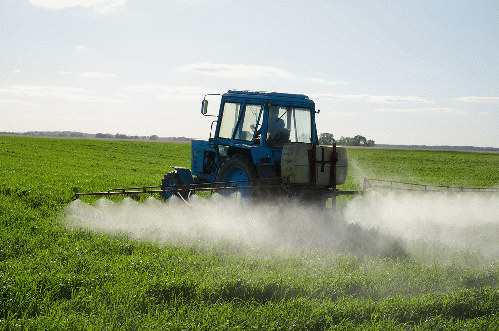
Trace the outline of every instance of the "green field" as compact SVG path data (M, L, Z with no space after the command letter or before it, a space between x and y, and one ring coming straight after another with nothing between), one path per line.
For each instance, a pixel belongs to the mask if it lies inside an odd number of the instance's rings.
M162 177L173 165L190 167L190 145L145 142L35 138L0 136L0 317L0 330L248 330L352 330L430 330L499 329L499 264L496 255L486 255L480 251L420 240L407 241L373 229L365 229L357 225L326 225L330 231L341 228L346 239L340 244L327 247L306 244L293 249L273 249L223 238L202 244L196 241L152 240L122 231L97 231L67 224L64 216L68 206L85 206L98 200L89 198L76 204L70 200L74 192L101 191L117 187L159 185ZM499 186L499 154L454 152L369 149L349 149L350 170L345 189L360 189L364 176L441 185L472 186ZM496 224L485 224L489 240L499 240L499 214ZM140 205L163 211L169 208L145 201ZM484 235L474 227L466 233ZM370 247L381 242L389 243L383 247ZM122 202L109 202L121 209ZM139 210L146 216L148 208Z

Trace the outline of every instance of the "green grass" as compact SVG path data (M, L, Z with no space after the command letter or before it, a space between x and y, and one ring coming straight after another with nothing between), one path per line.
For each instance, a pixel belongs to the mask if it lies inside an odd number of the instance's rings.
M348 151L350 163L350 169L359 177L363 177L393 180L399 180L427 184L466 187L488 187L499 186L499 153L462 152L458 151L412 150L382 149L360 149L350 148Z
M416 242L406 244L407 254L358 256L344 252L309 250L286 252L265 251L249 255L237 243L221 242L208 247L192 244L180 245L140 241L123 234L115 235L65 227L59 217L75 191L99 191L117 187L159 185L162 177L174 165L190 167L190 146L183 144L113 141L29 138L0 136L0 317L0 330L177 330L182 329L259 330L378 330L382 329L431 330L493 329L498 327L499 297L498 282L499 264L476 253ZM349 149L350 159L359 169L352 168L346 186L359 188L355 177L363 178L360 168L370 176L437 184L471 186L495 186L499 181L499 154L425 151L399 151L368 149ZM439 254L447 258L440 263L427 263L427 254L438 258Z

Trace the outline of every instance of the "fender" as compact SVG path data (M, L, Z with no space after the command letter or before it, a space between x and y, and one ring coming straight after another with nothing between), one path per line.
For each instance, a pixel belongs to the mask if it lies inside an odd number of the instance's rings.
M181 186L184 186L189 185L194 183L194 181L191 172L188 168L182 167L178 167L174 166L171 168L174 168L177 172L178 176Z

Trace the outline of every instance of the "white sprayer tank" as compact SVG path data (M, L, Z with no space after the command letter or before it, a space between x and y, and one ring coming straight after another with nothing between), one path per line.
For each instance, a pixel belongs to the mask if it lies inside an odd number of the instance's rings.
M311 143L291 143L285 145L282 150L281 167L281 173L283 177L289 176L291 184L310 184L310 179L309 150L313 149ZM331 167L330 163L321 164L322 160L330 161L333 150L333 146L325 145L316 145L316 184L317 188L325 187L329 185ZM346 149L343 147L336 147L336 152L338 156L338 160L336 163L336 185L344 184L346 179L348 163Z

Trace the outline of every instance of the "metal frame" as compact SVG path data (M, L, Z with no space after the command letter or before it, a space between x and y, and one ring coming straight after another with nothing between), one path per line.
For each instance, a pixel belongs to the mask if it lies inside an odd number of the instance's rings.
M335 196L344 195L362 195L366 194L368 190L381 190L431 193L429 192L450 193L499 193L499 188L469 187L461 187L412 183L400 181L378 179L364 178L363 190L359 191L351 190L340 191L333 188L326 190L320 190L316 189L312 186L307 186L295 187L290 184L288 176L279 178L263 179L255 179L250 181L260 183L258 189L266 188L275 189L281 189L290 196L299 195L303 193L316 194L322 194L333 198L333 204ZM160 189L161 186L134 187L128 188L116 188L103 192L97 192L75 193L71 199L73 201L83 196L105 196L122 195L145 194L150 194L170 192L179 195L186 192L216 192L222 190L230 190L235 191L254 188L256 186L228 186L242 182L247 182L247 180L243 181L218 182L202 184L189 184L177 189ZM274 181L279 180L283 184L265 184L266 181ZM402 185L407 187L401 187L397 185ZM374 184L378 182L383 184Z
M453 192L457 193L464 192L468 193L473 192L484 193L488 192L492 193L499 192L499 188L473 187L463 187L453 186L439 185L421 184L390 180L364 178L364 186L363 191L365 192L369 189L377 189L395 191L425 192ZM375 184L375 182L378 182L382 184Z

